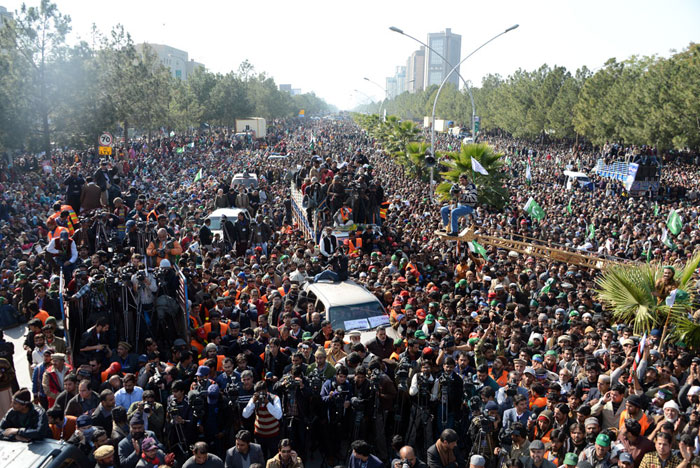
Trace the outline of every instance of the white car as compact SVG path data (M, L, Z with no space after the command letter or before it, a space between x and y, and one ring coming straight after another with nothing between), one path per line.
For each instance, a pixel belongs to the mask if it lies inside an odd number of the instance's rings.
M221 226L221 216L224 215L234 224L238 218L238 214L242 212L246 218L250 221L250 215L247 209L235 208L219 208L208 215L207 218L211 220L210 229L213 235L219 234L220 237L223 238L223 232Z
M234 175L231 181L230 187L233 189L241 185L247 188L254 189L258 188L258 179L257 174L253 173L238 173Z
M373 330L382 325L389 326L389 317L380 301L369 291L351 280L339 282L323 281L303 284L302 290L306 291L308 300L313 303L323 318L330 321L334 330L339 328L346 331L357 330L361 331L361 340L365 345L375 338L375 334ZM398 336L393 328L387 327L387 335L393 340Z

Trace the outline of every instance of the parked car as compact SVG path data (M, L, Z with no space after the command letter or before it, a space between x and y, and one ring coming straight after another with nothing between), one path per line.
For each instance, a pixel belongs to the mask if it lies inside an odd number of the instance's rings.
M237 220L238 214L242 212L247 219L250 220L250 215L248 210L240 208L219 208L214 211L206 217L211 220L210 230L212 231L212 235L219 234L223 239L223 234L221 224L221 216L224 215L232 222L235 222Z

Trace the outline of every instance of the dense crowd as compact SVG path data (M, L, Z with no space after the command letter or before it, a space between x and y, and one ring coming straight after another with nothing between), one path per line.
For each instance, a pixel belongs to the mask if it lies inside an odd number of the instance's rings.
M47 438L68 441L99 467L203 466L297 468L315 458L329 466L413 468L514 467L642 468L699 466L700 357L681 343L661 343L661 330L653 330L644 342L596 301L595 271L488 246L485 257L435 236L442 223L439 202L430 202L427 185L411 178L349 119L276 122L266 140L241 142L225 131L130 142L106 160L89 152L57 151L50 159L18 158L0 172L3 195L0 201L0 318L5 326L27 321L25 349L30 368L16 368L11 343L0 342L0 429L5 440L25 442ZM465 198L474 212L460 220L488 234L567 246L592 255L670 261L687 258L698 244L697 161L687 155L667 155L658 198L630 199L619 184L595 177L595 190L564 190L566 166L591 168L601 154L586 146L525 143L493 134L485 139L508 157L510 204L500 213ZM363 342L360 332L337 329L317 311L301 285L312 278L350 279L371 291L388 311L389 323ZM660 240L669 209L682 211L684 224L672 250ZM219 207L246 210L216 229L205 216ZM534 222L521 208L531 196L548 212L542 223ZM235 174L254 174L260 185L249 188L230 183ZM670 291L674 272L669 268L657 292L661 300ZM31 374L32 388L18 388L16 374ZM318 242L305 237L305 223L321 233ZM524 162L532 164L533 184L526 184ZM304 197L301 208L291 198L297 190ZM335 235L339 229L351 232L345 241ZM456 142L440 138L442 148Z

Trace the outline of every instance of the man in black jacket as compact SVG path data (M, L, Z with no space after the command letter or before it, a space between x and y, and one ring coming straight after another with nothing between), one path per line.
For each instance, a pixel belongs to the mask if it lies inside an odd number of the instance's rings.
M0 423L0 434L4 440L19 441L28 442L34 440L40 440L50 436L48 421L45 411L40 406L32 404L31 392L26 388L22 388L13 394L12 407L6 414Z
M452 429L446 429L442 431L439 440L427 450L427 464L429 468L465 468L465 462L457 445L458 441L458 436L456 431ZM475 459L475 465L484 466L483 460Z
M62 182L66 187L66 204L70 205L76 213L80 213L80 199L83 185L85 185L85 180L78 172L78 167L74 165L71 167L69 176Z
M211 222L210 218L205 218L204 222L199 231L199 237L201 246L210 246L213 240L213 236L210 228ZM223 216L222 221L223 223Z
M461 377L454 371L456 363L453 357L447 357L443 364L443 373L437 380L432 394L437 398L438 408L437 417L439 430L450 429L456 427L457 420L463 401L463 382Z

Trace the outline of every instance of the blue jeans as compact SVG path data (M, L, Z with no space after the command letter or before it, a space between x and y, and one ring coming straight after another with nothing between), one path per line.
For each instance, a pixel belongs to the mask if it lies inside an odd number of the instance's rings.
M458 232L459 219L473 212L473 208L469 206L459 204L455 209L451 209L450 205L446 205L442 207L440 211L442 219L443 226L447 229L449 223L451 227L450 232ZM451 225L450 222L450 215L451 217Z

